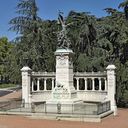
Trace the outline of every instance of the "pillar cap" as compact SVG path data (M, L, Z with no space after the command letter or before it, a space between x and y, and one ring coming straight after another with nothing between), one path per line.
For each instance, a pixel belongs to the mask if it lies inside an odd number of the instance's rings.
M116 66L112 64L108 65L106 69L109 70L115 70L116 68Z
M27 71L31 71L31 70L28 66L24 66L21 70L22 72Z
M55 55L64 54L73 54L73 51L71 49L67 48L68 49L62 48L60 48L55 51Z

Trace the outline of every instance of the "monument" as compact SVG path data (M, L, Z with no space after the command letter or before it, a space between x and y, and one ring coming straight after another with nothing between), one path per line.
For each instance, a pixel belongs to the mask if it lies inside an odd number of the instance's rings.
M116 116L117 112L117 108L115 100L116 86L115 65L111 64L108 65L105 72L73 72L73 63L72 59L74 54L72 50L70 49L71 45L71 43L67 36L67 27L72 23L66 24L61 12L59 12L58 22L60 26L59 25L60 30L57 35L58 39L58 46L56 52L55 50L56 64L56 72L33 72L28 66L24 66L21 70L22 74L22 100L25 108L29 108L31 109L33 104L38 105L37 109L47 113L70 114L76 114L78 113L82 115L90 114L91 115L96 115L99 117L100 113L102 118L102 114L107 115L109 115L112 111ZM51 79L51 90L46 89L48 85L49 88L49 84L47 85L47 80L48 80ZM74 86L74 80L76 80L76 89ZM83 90L80 89L81 83L82 83ZM44 86L42 90L42 85ZM82 80L82 82L79 81Z
M62 29L58 34L58 47L56 51L55 50L56 62L56 83L55 87L52 92L52 99L46 102L47 110L49 112L58 112L57 107L59 110L60 108L63 113L72 112L73 106L75 110L75 104L80 103L82 103L82 101L77 98L77 93L74 87L73 82L73 74L74 76L73 69L73 65L72 58L74 53L73 52L69 47L70 47L70 41L67 37L66 25L63 17L60 12L59 15L58 20L61 25ZM58 107L59 105L59 109Z

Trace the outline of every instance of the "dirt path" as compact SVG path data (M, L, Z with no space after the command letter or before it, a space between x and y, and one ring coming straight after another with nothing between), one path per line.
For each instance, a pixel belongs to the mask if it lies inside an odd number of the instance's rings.
M0 96L0 101L9 100L16 98L21 98L21 90L17 90L19 91L15 91L3 96Z
M27 117L19 116L0 115L0 128L128 128L128 109L119 109L118 112L118 116L115 117L111 116L108 117L103 119L101 123L91 123L83 122L67 121L59 121L51 120L35 119L31 119Z

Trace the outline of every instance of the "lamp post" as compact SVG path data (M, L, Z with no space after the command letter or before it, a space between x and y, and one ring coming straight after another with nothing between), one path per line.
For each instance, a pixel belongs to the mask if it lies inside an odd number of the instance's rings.
M28 53L26 52L24 52L23 59L23 64L24 66L28 66Z

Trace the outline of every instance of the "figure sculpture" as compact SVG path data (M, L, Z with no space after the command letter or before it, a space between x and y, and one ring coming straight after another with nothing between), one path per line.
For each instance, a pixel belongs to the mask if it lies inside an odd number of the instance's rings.
M62 30L58 32L57 37L58 35L58 47L61 48L69 48L71 43L70 42L70 41L67 36L67 30L66 29L69 24L66 25L65 21L62 15L63 13L59 11L58 22L61 26L61 28Z

